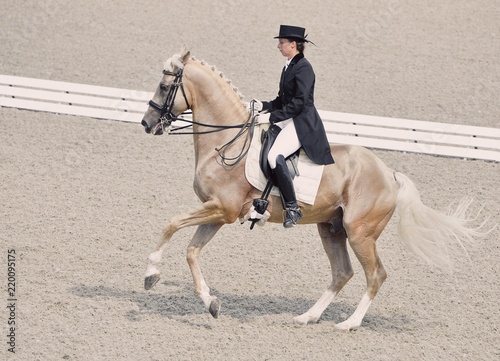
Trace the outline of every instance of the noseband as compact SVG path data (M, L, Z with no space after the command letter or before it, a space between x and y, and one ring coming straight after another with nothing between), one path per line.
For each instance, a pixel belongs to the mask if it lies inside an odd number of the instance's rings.
M179 69L176 73L165 70L163 70L163 75L175 76L174 82L170 85L165 102L162 106L152 100L149 101L149 105L159 111L160 115L157 124L155 128L161 127L162 130L168 127L173 121L182 119L175 116L172 112L176 95L179 88L180 87L185 101L189 110L190 107L182 81L183 69Z

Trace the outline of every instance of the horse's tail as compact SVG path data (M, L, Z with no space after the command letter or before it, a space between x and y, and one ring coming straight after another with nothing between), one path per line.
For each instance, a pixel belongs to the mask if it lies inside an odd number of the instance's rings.
M485 235L480 230L482 225L476 228L468 228L471 219L467 218L466 213L473 200L464 198L453 213L446 214L437 211L423 204L416 186L409 177L397 172L394 175L399 185L397 201L397 207L400 217L398 227L398 233L403 244L412 252L427 262L435 265L450 272L453 267L453 262L457 255L456 251L469 257L463 245L465 241L470 241L475 237Z

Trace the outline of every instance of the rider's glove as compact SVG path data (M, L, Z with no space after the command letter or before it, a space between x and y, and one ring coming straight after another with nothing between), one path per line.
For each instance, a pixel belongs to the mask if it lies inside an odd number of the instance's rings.
M253 108L255 112L261 112L263 109L263 103L260 101L256 99L254 99L252 100L253 104Z

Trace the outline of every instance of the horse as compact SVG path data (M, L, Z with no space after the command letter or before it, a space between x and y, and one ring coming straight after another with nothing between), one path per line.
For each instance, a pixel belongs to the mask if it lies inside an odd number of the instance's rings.
M373 300L387 276L376 249L376 241L397 209L399 214L398 235L405 246L423 260L447 270L451 269L453 261L449 245L469 240L478 235L478 229L470 227L466 215L472 201L466 199L458 204L454 213L439 212L423 204L416 186L409 177L386 166L371 150L358 146L331 144L331 151L336 163L325 166L316 199L313 205L298 202L304 216L297 224L317 224L317 228L331 267L332 281L318 300L309 310L293 319L295 323L304 324L317 322L324 311L354 274L347 248L347 242L362 265L366 279L366 289L354 313L333 328L337 331L348 331L359 327ZM259 198L262 192L251 185L245 177L246 148L253 127L251 110L246 107L241 96L221 72L192 56L184 46L180 51L165 62L162 78L144 115L142 123L147 133L159 135L175 121L189 109L192 113L192 132L194 141L195 161L194 191L202 203L199 207L170 219L163 231L163 237L149 257L144 284L146 290L151 289L160 279L159 265L166 246L176 232L185 227L198 226L187 248L187 260L193 278L195 290L209 313L215 318L220 317L221 301L211 294L200 267L199 259L202 249L215 235L223 225L233 223L238 219L245 219L255 198ZM268 222L282 223L282 204L279 197L271 195L268 208L270 214ZM241 150L230 164L225 153L231 149Z

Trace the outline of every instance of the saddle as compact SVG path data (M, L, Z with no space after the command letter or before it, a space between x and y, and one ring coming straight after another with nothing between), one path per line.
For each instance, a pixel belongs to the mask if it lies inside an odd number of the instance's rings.
M281 129L277 127L265 133L259 130L254 133L251 144L245 164L245 175L249 183L254 187L262 192L262 197L253 201L258 204L263 199L262 208L257 207L258 210L264 209L263 213L257 213L253 205L249 211L239 222L243 223L248 220L259 219L258 225L264 225L270 215L265 209L267 209L266 198L270 195L280 196L278 189L273 184L272 180L269 180L269 175L272 174L267 163L267 155ZM302 148L299 157L291 156L287 166L291 171L291 175L295 175L294 184L297 200L305 204L313 205L317 194L322 177L323 171L325 166L314 163L307 155ZM260 129L266 129L269 124L260 124ZM262 146L261 139L265 141L265 150L262 150ZM263 175L265 170L267 176Z

